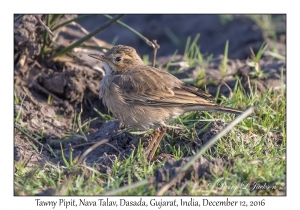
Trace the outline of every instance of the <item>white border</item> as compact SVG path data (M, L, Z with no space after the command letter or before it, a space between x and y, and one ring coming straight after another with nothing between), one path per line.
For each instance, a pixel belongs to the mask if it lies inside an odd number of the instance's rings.
M299 91L295 84L298 84L300 68L299 60L299 18L298 5L292 3L287 1L261 1L254 0L246 2L229 0L227 1L193 1L189 0L181 1L153 1L96 1L92 2L62 1L14 1L2 3L1 10L1 39L2 43L0 52L1 62L1 79L0 83L1 97L1 114L0 127L2 132L1 139L1 179L0 204L1 208L9 207L41 209L35 205L35 198L42 198L48 200L69 199L79 199L79 197L13 197L13 150L12 146L13 138L13 32L13 14L18 13L126 13L162 13L189 13L204 14L211 13L215 14L226 13L287 13L287 82L288 98L287 117L288 121L287 136L287 159L288 163L287 180L287 196L273 197L229 197L230 200L244 201L258 200L265 199L267 205L261 208L268 208L277 209L300 204L295 203L298 197L299 185L298 177L300 172L299 167L299 160L296 154L299 154L299 135L297 132L299 123L298 98ZM208 197L210 201L226 200L227 197ZM89 200L96 200L101 197L83 197ZM110 199L118 201L122 197L110 197ZM130 200L140 199L137 197L125 197ZM158 197L164 199L173 199L173 197ZM153 197L145 197L142 199L149 200ZM65 209L65 207L58 207L54 209ZM202 199L207 197L196 197ZM8 6L11 2L14 5ZM175 197L179 200L182 197ZM76 209L71 207L67 209ZM97 209L101 209L98 205Z

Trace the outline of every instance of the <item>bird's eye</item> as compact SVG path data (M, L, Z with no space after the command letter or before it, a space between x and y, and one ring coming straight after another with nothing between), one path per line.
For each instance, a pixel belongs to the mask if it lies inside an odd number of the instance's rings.
M118 62L122 60L122 58L120 57L116 57L115 60L116 61Z

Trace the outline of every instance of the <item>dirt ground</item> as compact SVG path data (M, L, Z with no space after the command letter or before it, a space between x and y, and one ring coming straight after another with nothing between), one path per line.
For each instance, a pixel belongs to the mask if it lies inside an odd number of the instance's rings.
M48 143L57 154L61 154L60 143L66 148L72 147L74 156L81 154L92 145L82 145L86 142L79 131L74 132L74 117L81 113L82 124L92 119L86 136L89 142L98 142L104 139L109 139L110 143L97 148L87 156L86 163L91 164L97 161L101 173L110 173L113 161L119 156L124 158L137 148L140 137L145 147L149 143L152 134L133 135L124 131L124 127L116 120L105 121L95 110L95 109L107 115L107 110L102 104L98 97L100 81L105 74L102 63L88 57L87 54L100 52L93 50L76 48L74 52L76 57L65 56L56 58L46 50L44 57L41 56L42 44L44 37L44 29L37 21L34 16L26 15L14 25L14 82L15 94L20 102L14 104L14 116L20 118L15 127L14 159L20 163L29 158L27 167L49 161L56 162L60 159L55 158L47 148ZM253 21L240 16L235 18L228 24L222 24L218 15L125 15L122 20L151 40L156 39L161 46L158 52L158 67L165 67L175 50L179 50L173 61L184 61L183 52L187 36L194 37L197 33L201 34L198 44L201 46L201 52L209 54L213 53L215 58L206 65L205 77L201 83L202 87L206 86L211 94L215 95L218 87L221 87L220 93L229 96L236 82L235 76L241 76L245 90L249 87L247 78L250 76L250 84L257 84L259 90L263 92L268 88L278 89L281 85L281 70L286 67L285 61L279 61L270 56L265 56L260 62L261 69L269 75L263 78L254 77L250 75L251 68L245 64L251 56L250 46L256 53L265 39L263 32ZM97 42L108 48L114 36L118 36L118 44L134 46L141 55L149 54L152 59L152 49L129 31L119 25L115 24L97 35ZM51 43L50 47L57 51L84 34L78 27L71 25L55 33L60 48ZM225 126L224 122L218 121L211 124L190 146L190 151L197 151L210 137L218 132ZM188 160L190 155L186 154L182 160L176 162L170 157L165 166L157 170L155 175L159 181L163 183L166 172L173 173ZM209 176L209 169L212 163L217 171L221 171L222 161L217 160L213 163L201 158L193 169L199 176ZM178 65L171 69L180 69L183 73L174 75L181 79L190 78L196 78L202 66L191 68ZM82 26L91 31L106 20L100 14L92 18L88 18L79 22ZM227 66L227 74L223 78L221 70L221 58L218 54L223 54L226 40L230 40L229 55ZM285 57L285 34L278 34L278 52ZM18 130L22 127L26 127L26 131L37 134L29 138ZM34 143L42 152L35 152L30 143L34 137L40 143ZM178 41L176 46L170 37L170 33L176 34ZM168 129L168 133L175 132L178 136L181 130ZM65 20L74 17L74 15L66 15ZM182 138L177 144L183 144ZM284 70L284 83L286 73Z

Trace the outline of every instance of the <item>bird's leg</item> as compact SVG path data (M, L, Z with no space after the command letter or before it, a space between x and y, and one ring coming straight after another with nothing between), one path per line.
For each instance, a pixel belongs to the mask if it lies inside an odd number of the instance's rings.
M148 155L148 160L150 161L152 160L155 153L163 137L166 132L166 128L167 127L163 126L162 125L160 135L157 140L156 143L153 148L149 156Z
M150 143L146 149L145 150L146 152L150 150L151 150L151 149L153 146L155 142L159 136L160 133L158 129L155 129L154 131L154 135Z

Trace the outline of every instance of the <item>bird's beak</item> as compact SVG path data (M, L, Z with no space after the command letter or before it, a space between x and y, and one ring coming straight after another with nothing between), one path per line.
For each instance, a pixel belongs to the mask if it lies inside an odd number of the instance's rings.
M107 59L104 55L90 54L89 55L89 56L98 60L105 61L107 61Z

